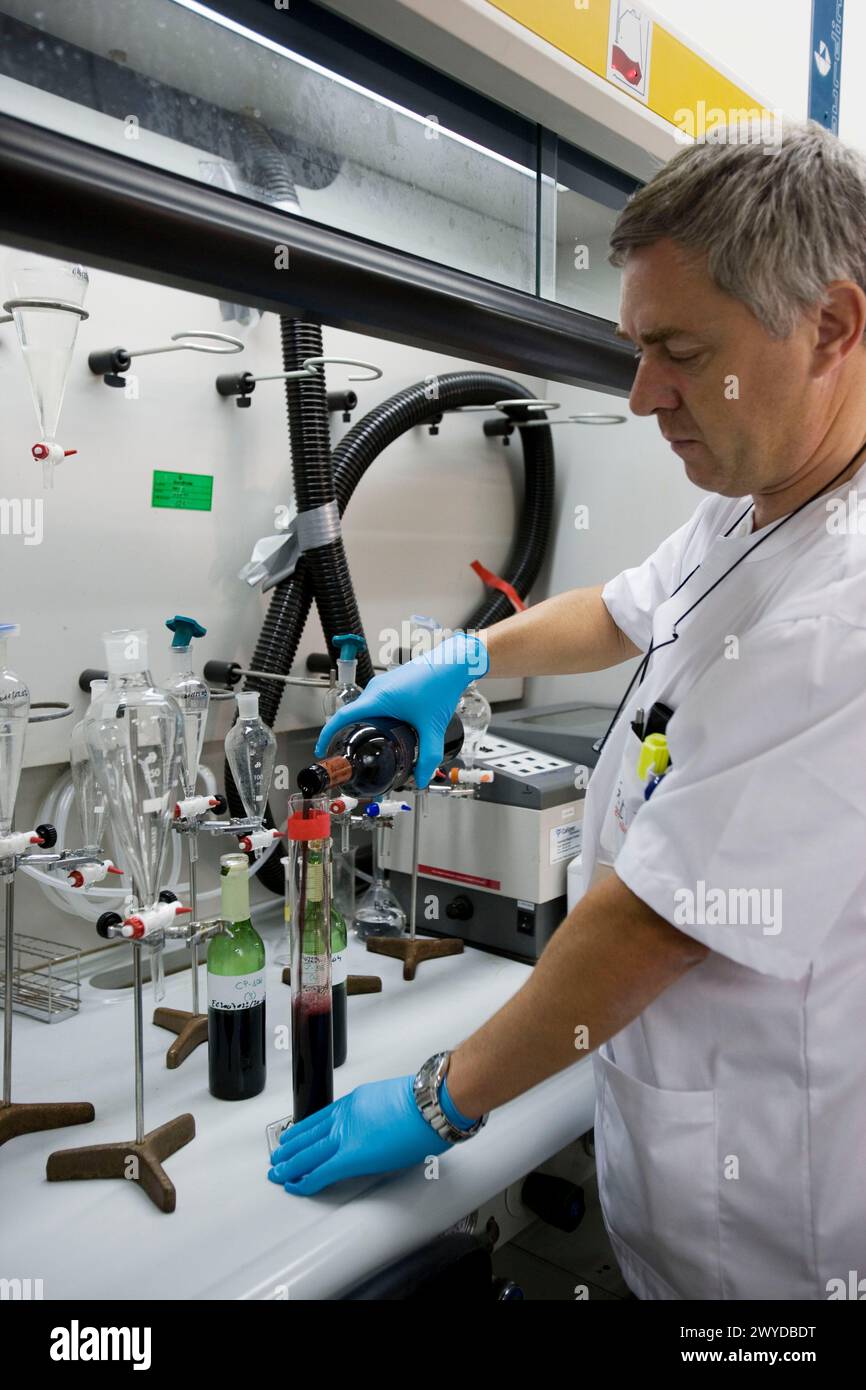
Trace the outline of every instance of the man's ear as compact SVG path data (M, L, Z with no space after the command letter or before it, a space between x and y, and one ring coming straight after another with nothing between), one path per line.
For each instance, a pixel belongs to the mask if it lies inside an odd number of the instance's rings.
M814 352L814 374L819 377L839 368L852 352L863 347L866 330L866 293L853 281L834 281L827 288L825 301L817 310L817 333Z

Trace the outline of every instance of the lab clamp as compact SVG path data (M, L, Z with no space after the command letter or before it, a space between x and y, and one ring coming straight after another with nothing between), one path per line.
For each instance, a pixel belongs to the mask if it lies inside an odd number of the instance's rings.
M486 438L501 438L503 445L508 446L516 429L547 427L558 425L582 425L597 426L618 425L626 422L626 417L622 415L597 412L585 412L551 420L547 417L547 413L561 408L560 403L541 399L517 398L494 402L493 408L502 414L485 420L482 427ZM489 415L490 406L464 406L458 408L458 413L471 413L481 411Z
M368 375L348 377L350 381L372 381L382 378L383 372L378 366L362 360L328 356L305 358L300 369L256 376L249 372L224 374L217 377L215 383L218 394L225 398L235 397L237 408L250 408L252 404L252 395L258 383L273 381L289 382L319 376L326 365L344 365L357 367L365 370ZM348 422L351 410L357 406L357 395L353 391L328 392L328 406L331 411L342 411L344 421Z
M104 859L101 848L89 845L81 850L54 850L57 837L53 826L46 823L21 832L12 829L28 724L71 715L71 707L62 705L45 714L32 714L38 706L31 702L29 689L6 664L6 640L20 632L15 624L0 624L0 879L4 883L5 911L5 960L3 981L4 1031L2 1100L0 1104L0 1145L20 1135L92 1121L96 1112L90 1102L12 1102L12 1054L14 999L14 888L16 871L23 865L36 865L50 873L65 873L76 887L89 877L102 876Z
M231 354L243 351L244 343L232 335L207 331L182 331L171 335L170 344L149 348L128 349L119 346L91 352L88 357L88 366L95 375L100 375L107 386L121 388L125 386L124 375L129 369L134 358L186 350L214 354Z

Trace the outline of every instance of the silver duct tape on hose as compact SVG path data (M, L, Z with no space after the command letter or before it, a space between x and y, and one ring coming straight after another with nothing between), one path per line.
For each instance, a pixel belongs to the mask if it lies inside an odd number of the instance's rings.
M338 540L341 535L339 506L335 499L321 506L300 513L293 517L283 540L267 555L256 561L251 561L238 575L251 585L261 583L262 591L266 592L294 573L300 554Z

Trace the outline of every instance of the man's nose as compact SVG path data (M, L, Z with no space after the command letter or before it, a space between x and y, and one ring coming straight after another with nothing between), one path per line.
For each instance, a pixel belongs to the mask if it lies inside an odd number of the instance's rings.
M639 362L637 372L629 399L630 410L637 416L649 416L660 410L674 411L682 404L682 399L663 364L651 362L644 356Z

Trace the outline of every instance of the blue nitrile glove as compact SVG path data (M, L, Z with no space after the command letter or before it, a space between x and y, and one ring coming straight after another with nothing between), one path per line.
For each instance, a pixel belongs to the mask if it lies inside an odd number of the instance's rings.
M419 788L426 787L443 757L445 730L467 685L486 674L489 668L489 657L483 639L458 631L434 648L400 666L378 675L370 681L359 698L336 712L323 727L315 748L316 757L323 756L335 734L344 726L364 719L385 716L405 721L416 729L419 737L419 751L414 781Z
M280 1146L272 1153L268 1179L285 1187L287 1192L299 1195L314 1195L337 1181L364 1175L384 1173L417 1164L452 1147L422 1116L415 1101L412 1088L414 1077L410 1075L363 1085L283 1132ZM447 1092L447 1083L443 1081L439 1101L448 1119L459 1128L468 1129L474 1122L457 1111Z

